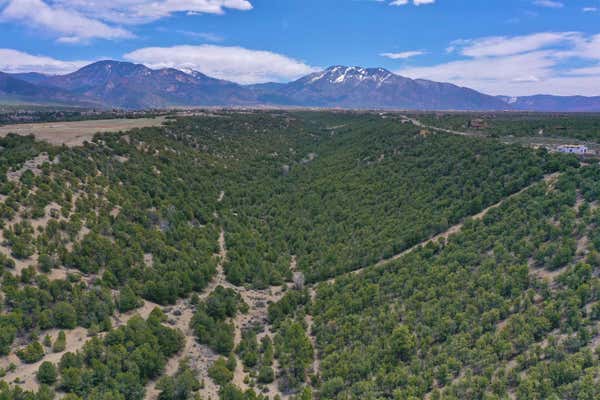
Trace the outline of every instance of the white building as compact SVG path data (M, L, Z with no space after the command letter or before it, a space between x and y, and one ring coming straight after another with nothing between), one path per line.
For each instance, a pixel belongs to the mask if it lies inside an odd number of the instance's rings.
M558 146L558 151L562 153L577 154L583 155L584 154L588 153L589 150L587 146L583 145L560 145L562 146Z

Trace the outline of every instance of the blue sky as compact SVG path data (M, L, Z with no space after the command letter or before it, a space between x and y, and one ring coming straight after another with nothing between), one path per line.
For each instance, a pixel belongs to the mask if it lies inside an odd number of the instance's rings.
M452 82L493 94L522 95L538 93L600 95L600 0L256 0L62 0L0 0L0 70L11 72L34 71L57 73L69 72L92 61L109 58L143 63L151 67L172 67L198 70L212 76L244 83L290 80L331 65L380 66L410 77Z

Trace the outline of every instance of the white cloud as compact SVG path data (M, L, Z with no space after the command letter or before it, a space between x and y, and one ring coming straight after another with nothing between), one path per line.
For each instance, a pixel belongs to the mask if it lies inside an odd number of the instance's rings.
M435 4L435 0L412 0L412 4L416 6L431 4ZM409 4L411 0L394 0L389 3L389 5L394 6L404 6Z
M406 68L399 71L402 75L417 78L425 78L437 81L461 82L474 80L491 82L496 80L501 84L508 82L522 80L526 77L534 77L538 80L548 76L549 70L555 63L549 58L548 52L534 52L529 54L495 58L489 57L456 61L429 67Z
M240 47L230 47L210 45L191 46L187 45L169 47L151 47L139 49L125 55L124 58L130 61L141 63L153 68L166 68L193 69L213 77L229 80L244 84L259 83L273 81L288 81L319 70L298 60L279 54L267 51L252 50Z
M380 56L381 56L392 59L406 59L414 57L425 54L425 52L421 51L405 51L407 52L389 53L381 53Z
M561 1L547 0L537 0L533 2L533 3L538 6L542 7L551 8L562 8L564 7L564 3L560 2Z
M30 72L38 72L50 74L62 74L72 72L90 63L89 61L63 61L44 56L33 55L12 49L0 49L0 71L9 73Z
M437 65L400 69L397 73L405 76L453 83L492 94L527 95L545 93L564 95L600 95L600 64L600 35L590 36L572 32L557 32L553 33L538 33L526 36L510 37L491 37L451 42L452 53L459 55L461 59ZM575 68L571 66L584 64L589 66Z
M210 32L199 32L183 30L176 30L176 32L180 34L188 37L197 39L202 40L208 42L220 42L225 41L223 37L217 34Z
M582 11L588 13L594 13L598 11L598 8L596 7L586 7L582 8Z
M84 16L76 11L67 9L62 7L52 7L40 0L10 0L7 5L0 14L0 20L18 22L35 28L47 30L60 35L59 41L72 43L99 37L109 39L129 38L133 36L130 32L122 28L108 25L100 21Z
M89 16L94 16L103 20L126 25L147 23L157 19L167 17L175 13L202 14L224 14L227 9L244 11L251 10L253 7L249 0L113 0L109 1L95 0L48 0L58 5L75 10Z
M503 56L523 53L572 41L579 37L578 33L568 32L557 33L547 32L523 36L511 37L490 37L468 41L457 42L453 42L454 46L462 45L462 54L471 57L496 56Z
M167 17L175 13L196 14L200 13L223 14L227 9L244 10L252 10L252 4L247 0L90 0L0 0L0 22L13 22L58 34L60 42L71 43L85 42L92 38L115 39L130 38L134 36L130 31L122 26L148 23L161 18Z

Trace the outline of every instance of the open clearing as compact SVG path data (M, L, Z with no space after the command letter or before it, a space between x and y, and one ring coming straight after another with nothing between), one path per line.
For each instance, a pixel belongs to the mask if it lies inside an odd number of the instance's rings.
M54 145L81 146L86 141L90 141L96 133L114 132L162 125L165 121L165 117L158 117L156 118L122 119L92 120L64 122L19 124L0 126L0 137L3 137L10 133L14 133L20 135L33 135L39 140L45 141Z

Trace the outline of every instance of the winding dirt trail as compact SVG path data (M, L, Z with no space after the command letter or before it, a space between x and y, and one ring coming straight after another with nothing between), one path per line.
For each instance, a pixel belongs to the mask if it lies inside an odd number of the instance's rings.
M400 116L403 120L408 121L417 127L450 134L469 137L487 137L487 135L479 133L458 131L424 124L417 119L411 118L405 115Z
M280 300L285 291L283 286L275 286L262 290L254 290L234 285L227 281L224 266L227 261L227 250L225 233L222 229L218 239L219 247L217 273L203 292L199 296L200 300L206 300L218 286L235 290L249 307L249 311L245 313L239 313L230 321L234 326L234 345L236 346L240 343L243 329L256 325L265 327L265 332L272 338L268 321L268 304ZM188 300L180 300L167 314L169 323L183 332L185 336L185 348L178 354L169 360L165 369L163 376L172 376L177 372L180 362L187 357L190 361L191 367L198 371L198 379L204 383L204 387L198 392L203 399L218 399L219 388L208 375L208 367L219 358L219 355L207 346L198 343L190 324L195 310ZM246 377L241 360L236 356L237 363L233 379L233 384L244 391L250 388L244 381ZM149 383L146 388L145 400L156 400L161 392L155 387L160 378ZM268 390L273 395L281 394L274 385Z
M172 376L177 372L180 362L187 357L190 361L190 366L198 371L200 381L204 383L204 387L198 392L204 399L217 399L219 387L212 381L208 375L208 367L218 358L217 354L205 345L199 344L196 339L195 334L190 326L194 313L194 309L187 299L185 300L179 300L175 306L169 310L167 314L169 323L180 330L185 335L185 342L184 349L172 358L168 360L163 376ZM224 271L224 265L227 259L227 252L225 240L225 234L222 229L218 237L219 248L219 253L215 255L219 260L217 264L217 272L202 294L199 295L200 300L205 300L220 285L226 287L230 286L226 279ZM146 390L145 400L156 400L160 394L160 390L156 386L161 377L148 383Z
M274 337L268 319L268 303L280 301L287 288L291 287L294 283L271 287L263 290L254 290L236 286L227 281L224 269L227 258L226 234L222 228L218 239L219 247L217 273L199 297L203 301L219 286L235 290L249 306L249 312L245 314L239 313L232 319L235 329L234 342L236 346L240 343L243 329L255 325L264 326L264 331L259 334L259 338L265 336ZM197 342L193 330L189 327L194 313L193 306L186 300L181 300L166 313L169 323L183 332L185 336L185 347L180 353L168 360L164 375L171 376L176 373L180 363L186 357L190 359L191 367L199 371L199 380L204 381L204 387L198 392L204 399L217 399L219 387L208 377L208 368L219 356L208 347ZM13 355L5 361L17 363L16 370L6 375L3 380L13 382L18 378L23 382L22 387L29 390L37 390L38 386L35 375L42 361L58 362L65 352L73 352L82 349L87 340L87 331L81 327L67 332L67 348L64 352L47 354L43 360L34 364L23 364ZM359 274L368 268L386 265L432 242L447 241L450 236L460 231L464 225L464 221L424 241L389 258L348 273ZM156 305L146 301L143 307L131 313L115 317L115 327L124 325L132 316L139 314L146 319ZM313 322L312 316L306 315L305 320L309 337L314 349L314 357L311 369L314 374L318 374L320 370L320 362L315 338L312 334ZM538 181L501 200L469 218L478 220L483 218L493 209L499 207L507 201L523 193L540 182ZM234 384L244 391L249 386L243 381L246 375L239 358L234 375ZM156 387L158 380L148 383L145 400L156 400L160 392ZM415 125L444 132L468 136L472 135L462 132L456 132L424 125L415 120L410 120ZM279 392L276 381L267 386L269 396L279 395L286 398ZM560 174L556 173L544 176L542 182L553 183ZM315 285L308 286L313 303L316 296ZM292 271L296 270L297 261L295 256L291 258L290 267ZM225 192L220 192L217 202L222 202ZM334 283L336 279L347 274L342 274L325 282Z
M265 336L273 337L266 319L266 307L262 311L260 305L278 301L283 295L283 286L272 287L265 290L250 290L232 285L225 279L221 264L219 274L223 278L218 280L222 286L232 288L238 291L244 300L250 307L250 312L246 314L238 314L234 320L235 328L235 345L239 344L241 337L241 331L243 327L247 327L254 323L265 323L265 331L259 335L259 339ZM450 236L459 232L464 227L464 221L468 219L481 220L492 210L499 207L509 200L523 193L541 182L553 183L561 173L555 173L544 176L542 180L535 182L491 205L474 215L467 217L460 223L452 226L445 231L434 236L391 257L370 265L348 273L349 274L358 274L369 268L383 266L395 261L432 242L447 241ZM314 349L314 357L311 369L313 374L320 374L320 361L317 348L316 337L312 334L313 324L313 319L312 315L306 315L305 321L309 338ZM245 375L241 369L241 363L239 362L235 374L234 383L243 390L248 386L242 381ZM266 387L268 396L280 395L285 398L278 390L276 381ZM222 258L226 259L225 237L222 231L219 240ZM312 303L316 300L316 296L315 285L308 286ZM290 269L295 272L298 261L294 255L290 263ZM328 280L327 283L334 283L339 276ZM285 286L291 287L294 283L292 282Z
M189 357L192 368L196 360L195 354L196 344L192 330L190 329L190 325L193 315L193 310L187 301L179 301L172 311L167 314L169 324L180 329L185 334L185 340L184 349L175 356L168 360L163 376L173 376L178 370L180 362L186 357ZM160 378L149 383L146 387L146 394L145 399L157 399L160 393L156 386Z
M293 282L280 286L274 286L264 290L254 290L236 286L227 281L223 267L227 261L227 249L224 229L220 231L218 240L219 246L217 273L208 286L199 297L204 300L219 286L236 290L249 306L249 312L245 314L239 313L232 319L235 329L235 337L234 342L236 346L240 343L243 329L255 325L266 327L259 337L266 336L274 337L268 322L268 303L280 301L286 289L293 286ZM189 326L195 310L188 300L180 300L167 314L170 324L180 329L185 334L185 345L183 350L167 362L164 375L171 376L176 373L180 363L185 357L189 358L192 368L198 370L200 380L204 382L204 388L198 393L205 399L217 399L219 387L208 377L208 368L219 356L208 347L197 343L194 332ZM57 363L64 353L80 351L87 341L87 330L79 328L67 332L67 348L64 352L47 354L42 361L34 364L23 364L13 355L4 359L5 363L14 362L18 367L2 379L8 382L14 382L18 377L21 381L20 386L27 390L37 390L39 386L35 377L37 371L42 362L47 361ZM347 274L359 274L368 268L386 265L432 242L447 241L449 237L462 229L464 221L451 227L445 231L398 254L369 266L351 272ZM130 313L114 316L114 327L125 325L134 314L146 318L157 305L146 301L143 307ZM311 368L314 375L320 372L320 362L315 338L312 334L313 317L308 314L305 318L308 334L315 352ZM518 196L540 182L536 182L528 186L470 217L474 219L481 219L493 209L499 207L508 200ZM249 389L244 380L246 374L239 358L232 382L242 390ZM160 392L156 387L158 380L148 383L145 400L156 400ZM279 395L286 399L279 391L276 382L266 386L268 396ZM560 174L556 173L544 176L543 181L552 184ZM307 286L313 303L316 296L315 285ZM297 260L295 256L290 260L290 270L296 271ZM325 282L334 283L339 276ZM219 200L225 195L222 191Z
M305 315L305 322L307 326L307 333L310 341L313 348L313 362L311 368L313 375L320 375L320 358L318 354L318 350L316 340L316 336L312 333L313 325L313 319L312 315Z

